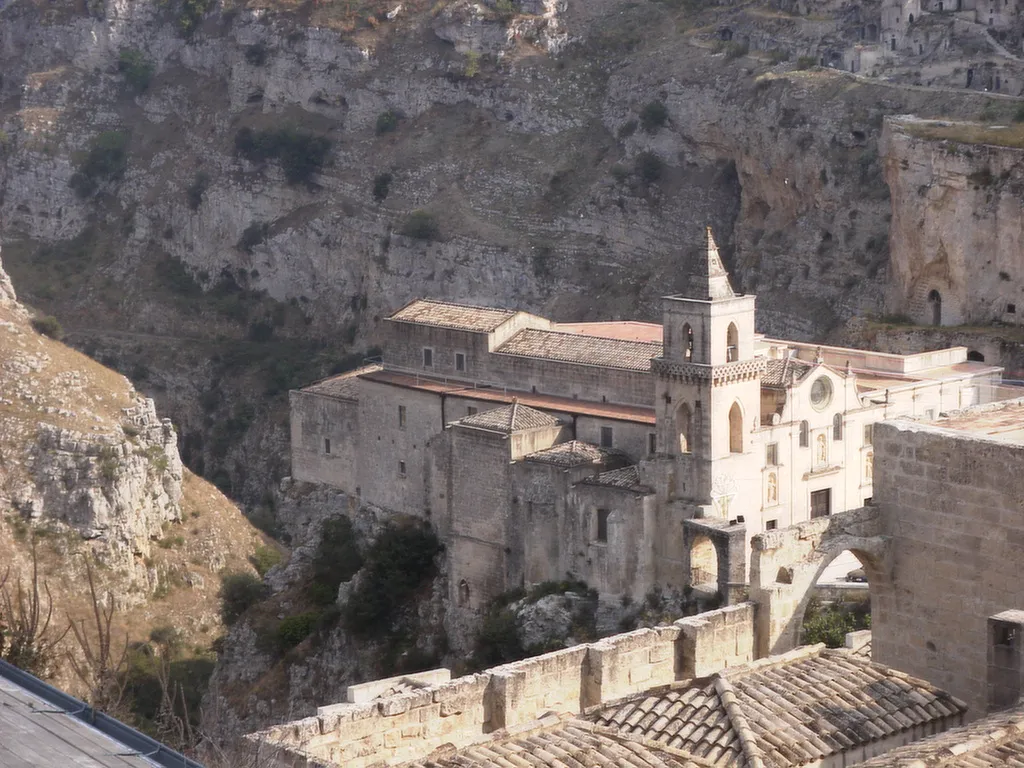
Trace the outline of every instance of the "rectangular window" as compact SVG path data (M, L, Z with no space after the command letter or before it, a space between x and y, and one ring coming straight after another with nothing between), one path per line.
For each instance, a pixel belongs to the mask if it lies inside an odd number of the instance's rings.
M873 445L873 424L868 424L864 426L863 437L863 445Z
M809 447L809 423L805 420L800 423L799 430L799 446L803 448Z
M466 372L466 357L464 353L457 352L455 355L455 367L456 371L461 372Z
M596 516L596 541L604 543L608 542L608 524L609 510L605 509L597 509Z
M473 406L467 406L467 416L472 416L477 414L478 412L478 408Z
M430 348L423 348L422 352L423 358L423 368L433 368L433 350Z
M766 521L766 530L773 530L777 529L777 525L778 521L773 519Z
M604 448L609 448L613 447L613 427L601 427L600 432L600 445Z
M648 438L648 450L649 454L655 454L657 451L657 444L656 433L649 433Z
M935 413L934 409L928 409L925 413L925 417L929 420L933 420L935 417Z
M331 440L328 438L324 438L324 453L330 456L331 452Z
M766 445L766 466L778 466L778 443L770 443Z
M399 477L406 477L406 463L403 461L399 461Z
M817 518L830 515L831 509L831 488L811 492L811 518Z
M866 497L863 501L863 506L867 507L868 506L872 506L873 502L873 498L871 497Z
M398 405L398 424L400 429L405 429L406 425L406 406L402 405Z

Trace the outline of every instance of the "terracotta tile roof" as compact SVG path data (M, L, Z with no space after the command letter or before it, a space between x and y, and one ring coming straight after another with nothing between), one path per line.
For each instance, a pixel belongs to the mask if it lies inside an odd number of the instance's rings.
M354 401L358 400L358 379L363 375L381 370L381 365L369 365L335 376L322 380L304 388L299 391L315 394L325 395L330 397Z
M663 326L659 323L651 323L636 321L606 321L602 322L558 323L552 324L552 330L557 331L605 338L662 343L663 339Z
M782 360L769 358L766 362L766 370L762 376L761 383L763 387L774 388L783 388L789 385L795 372L797 376L797 382L801 381L813 367L810 363L794 358L786 358Z
M969 725L953 729L890 751L858 765L866 768L925 768L963 766L982 768L1024 765L1024 708L1018 707L1008 711L988 716Z
M581 482L585 484L598 485L613 487L644 493L653 493L652 489L642 484L640 480L639 469L635 464L609 471L585 479Z
M662 355L662 344L656 343L604 338L594 336L537 329L524 329L513 336L495 351L501 354L538 358L603 367L642 371L650 370L650 360Z
M526 456L526 460L551 464L568 467L602 462L611 457L619 455L615 450L601 448L595 445L576 440L572 440Z
M819 645L725 670L709 678L670 685L613 704L590 716L595 722L703 757L720 766L794 766L817 761L867 743L897 735L919 725L963 715L967 705L928 684L842 650L828 650Z
M396 312L389 319L394 321L415 323L468 331L491 332L517 313L511 310L472 306L425 299L420 299L412 302Z
M556 426L561 423L557 418L522 404L514 400L511 404L465 417L457 422L460 425L509 434L517 431Z
M601 403L565 397L518 391L501 388L477 388L467 382L443 381L394 371L382 370L367 374L363 378L375 382L433 393L452 395L474 400L507 403L517 399L523 404L536 408L570 414L588 415L600 418L650 425L656 424L654 408L648 407Z
M572 718L553 726L544 724L559 718L548 717L528 730L519 728L513 733L498 732L490 740L458 750L444 746L425 759L404 764L405 768L635 768L709 768L710 764L674 750L633 739L621 733Z

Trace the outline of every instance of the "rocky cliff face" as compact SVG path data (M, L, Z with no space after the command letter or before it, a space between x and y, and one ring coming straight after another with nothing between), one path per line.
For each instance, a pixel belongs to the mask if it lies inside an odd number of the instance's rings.
M893 203L891 238L892 272L889 302L891 313L905 315L922 324L932 325L938 310L942 325L986 325L994 322L1019 323L1024 315L1024 216L1021 211L1021 199L1024 194L1024 152L1021 148L1020 131L1014 126L927 120L906 117L887 119L882 139L886 179L892 191Z
M739 57L715 47L715 25L734 24L767 46L798 38L795 51L814 44L800 20L763 19L752 9L707 7L698 17L654 3L553 0L523 3L515 14L488 3L449 2L426 14L418 3L333 28L272 10L211 11L189 38L180 33L171 3L96 3L91 16L60 6L44 17L28 2L11 3L0 18L0 128L6 134L0 207L12 270L33 303L58 309L75 343L133 373L182 428L185 459L235 496L256 504L274 476L284 474L281 392L343 364L345 355L372 346L380 318L417 295L527 308L561 319L658 318L658 297L683 285L705 225L713 225L738 283L759 295L760 324L767 332L813 338L851 315L882 309L890 202L875 144L884 114L895 111L978 113L982 96L929 93L770 63L765 53ZM434 227L411 226L410 213L422 209Z

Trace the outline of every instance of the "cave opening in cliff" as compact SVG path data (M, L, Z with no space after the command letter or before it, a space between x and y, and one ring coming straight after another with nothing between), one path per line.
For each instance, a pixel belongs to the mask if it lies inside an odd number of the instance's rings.
M941 294L936 290L934 289L929 292L928 301L931 307L932 315L932 324L936 326L941 325L941 307L942 303Z

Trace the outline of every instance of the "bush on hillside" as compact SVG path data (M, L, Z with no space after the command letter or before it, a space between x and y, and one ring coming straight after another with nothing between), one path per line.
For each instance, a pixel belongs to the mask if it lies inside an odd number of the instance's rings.
M421 209L411 212L400 228L399 233L404 236L421 240L431 241L440 239L440 228L434 215L427 211Z
M127 167L127 134L115 131L104 131L93 141L89 150L79 167L77 172L70 177L69 184L78 195L83 198L89 197L96 193L102 183L119 181L123 177Z
M221 595L221 617L225 625L230 626L247 610L256 603L264 599L267 595L267 590L261 579L249 572L235 572L226 574L222 580Z
M122 48L119 53L118 69L123 75L127 84L133 92L140 94L147 90L155 70L153 63L146 59L143 53L137 49L131 48Z

